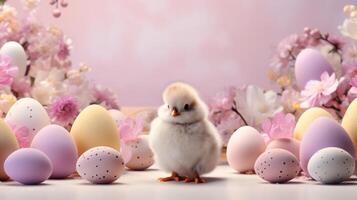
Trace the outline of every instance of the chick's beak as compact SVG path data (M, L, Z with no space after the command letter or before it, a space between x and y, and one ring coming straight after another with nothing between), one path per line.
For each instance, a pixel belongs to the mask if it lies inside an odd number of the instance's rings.
M173 108L171 112L171 116L175 117L180 115L180 114L177 109L178 108L174 107Z

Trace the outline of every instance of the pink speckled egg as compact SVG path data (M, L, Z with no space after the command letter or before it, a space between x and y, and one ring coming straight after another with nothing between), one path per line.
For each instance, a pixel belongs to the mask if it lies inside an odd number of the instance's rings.
M266 148L267 149L273 149L277 148L284 149L290 152L299 160L299 153L300 145L300 141L297 140L293 138L278 138L280 139L275 139L269 142Z
M236 130L232 135L228 143L227 148L227 160L230 167L239 172L243 173L254 170L254 164L258 156L264 151L266 146L263 137L257 130L252 127L248 126L243 126Z
M336 147L341 148L351 154L354 159L355 157L355 152L353 144L350 138L346 132L335 120L325 117L320 117L315 120L309 127L304 135L301 142L300 149L300 164L306 175L309 175L307 168L309 160L313 154L322 149L328 147Z
M51 161L53 166L53 170L51 178L65 178L74 172L76 168L76 163L78 156L77 149L74 140L66 129L58 125L48 125L40 130L35 136L32 141L31 147L38 149L45 153Z
M98 146L100 147L95 147L88 150L82 154L79 158L77 162L77 171L81 177L87 180L92 183L97 184L108 184L113 182L117 180L123 173L125 169L123 160L119 152L111 147L103 146Z
M50 159L44 153L39 150L31 148L23 148L16 151L9 155L9 156L5 161L4 165L4 169L7 175L13 180L20 183L28 185L40 184L41 183L49 178L52 172L52 165Z
M302 50L298 55L296 59L295 66L295 75L297 84L301 90L302 89L303 89L308 81L313 80L320 80L320 77L322 73L326 71L330 74L334 71L333 70L330 64L320 52L314 49L307 48L307 49Z
M125 160L125 166L130 169L135 170L144 170L151 166L154 162L153 153L149 146L147 135L142 135L137 138L133 140L128 141L122 146L122 155L124 156L123 154L128 154L128 158L126 159Z
M263 179L269 182L274 183L283 183L288 181L296 177L300 170L299 163L295 156L290 152L286 150L277 148L275 149L269 149L260 155L256 161L254 167L256 174L260 176Z
M107 111L109 112L109 113L115 122L118 127L123 119L124 120L126 117L122 112L116 109L111 109Z

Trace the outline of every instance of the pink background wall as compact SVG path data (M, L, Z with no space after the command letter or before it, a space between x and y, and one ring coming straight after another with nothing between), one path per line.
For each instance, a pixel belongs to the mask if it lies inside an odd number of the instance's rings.
M72 52L72 58L75 65L82 61L93 67L90 76L98 82L111 88L118 93L122 105L128 106L157 105L161 103L161 93L166 84L178 80L189 82L198 88L203 97L207 98L227 85L239 85L253 83L266 88L271 86L266 77L266 70L277 42L284 37L295 32L301 32L305 26L316 27L324 31L337 32L337 26L343 22L343 16L342 9L344 5L354 1L336 0L196 0L104 0L100 1L90 0L67 0L70 6L64 10L62 18L56 19L51 16L52 8L48 4L49 0L42 0L37 15L41 22L60 26L73 41L74 48ZM10 0L10 4L22 9L19 0Z

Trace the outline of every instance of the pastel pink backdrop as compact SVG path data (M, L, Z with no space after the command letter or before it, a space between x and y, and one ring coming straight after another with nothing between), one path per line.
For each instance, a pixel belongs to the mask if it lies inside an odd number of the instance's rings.
M342 23L344 17L342 10L344 5L353 2L344 0L235 0L106 0L102 1L86 0L67 0L70 6L62 11L63 16L57 20L51 16L52 8L48 5L49 0L42 0L37 15L42 23L60 26L73 41L72 58L75 64L82 62L89 64L93 69L90 76L98 82L111 88L118 93L121 104L127 106L138 106L157 105L161 104L161 92L168 83L179 80L193 84L200 92L205 99L226 86L232 85L255 84L265 88L272 87L266 77L266 71L277 42L289 34L302 31L305 26L316 27L322 30L337 33L337 26ZM10 0L10 4L18 8L23 12L20 0Z

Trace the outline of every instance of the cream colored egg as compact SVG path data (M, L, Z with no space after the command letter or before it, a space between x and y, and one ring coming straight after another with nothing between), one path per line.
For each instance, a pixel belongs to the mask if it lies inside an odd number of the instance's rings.
M78 150L78 154L80 155L87 150L94 147L101 146L108 146L113 148L117 150L120 148L119 137L115 122L108 111L103 107L99 105L90 105L83 110L77 117L74 122L70 132L74 139L76 143Z
M27 62L27 56L25 51L21 44L18 43L14 41L9 41L11 42L7 42L2 46L0 50L0 54L4 54L12 58L12 60L13 64L17 66L19 68L19 72L17 76L20 77L24 75L26 70Z
M6 159L10 154L19 148L15 135L10 128L4 121L3 119L0 119L0 181L6 181L8 178L9 177L5 174L3 166Z
M318 107L313 107L311 108L306 110L300 117L296 124L296 126L294 132L294 138L298 140L301 140L306 131L311 124L314 120L320 117L328 117L332 119L333 119L333 117L330 113L323 109Z
M349 106L347 110L346 111L341 123L342 126L346 131L351 138L352 141L356 150L357 150L357 119L356 121L357 115L357 99L355 99Z

